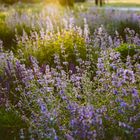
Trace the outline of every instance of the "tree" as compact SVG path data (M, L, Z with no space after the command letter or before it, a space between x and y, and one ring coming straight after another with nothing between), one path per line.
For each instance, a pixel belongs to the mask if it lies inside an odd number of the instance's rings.
M85 2L87 0L74 0L74 2Z
M59 0L59 2L62 6L66 6L73 7L74 5L74 0Z
M105 4L105 0L95 0L95 5L98 6L98 5L103 6L101 5Z

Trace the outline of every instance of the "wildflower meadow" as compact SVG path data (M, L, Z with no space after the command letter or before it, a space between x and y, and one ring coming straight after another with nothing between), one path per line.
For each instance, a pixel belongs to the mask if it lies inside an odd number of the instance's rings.
M19 3L12 5L1 4L0 7L0 140L140 140L140 11L125 11L106 9L93 6L84 6L84 4L79 3L72 7L64 7L51 4L47 5L41 3L35 4L28 4Z

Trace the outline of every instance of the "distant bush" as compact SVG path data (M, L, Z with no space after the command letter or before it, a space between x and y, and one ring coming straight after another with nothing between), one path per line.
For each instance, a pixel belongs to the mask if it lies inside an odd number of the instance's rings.
M30 3L34 3L41 2L41 0L20 0L21 2Z
M63 31L62 33L58 34L49 35L49 32L48 35L44 36L44 40L38 33L33 32L32 35L28 37L24 36L22 38L18 45L18 48L21 49L24 55L24 58L26 58L26 62L30 61L29 60L29 56L34 56L40 63L41 64L48 63L49 65L53 65L54 61L54 54L59 54L61 57L61 50L63 46L63 48L66 54L64 54L68 56L64 59L62 55L61 60L66 61L71 62L76 64L76 55L78 55L79 53L80 57L80 58L85 59L86 55L86 51L85 42L84 38L74 31L72 30L70 31ZM35 38L31 37L34 36L36 34L36 36ZM23 38L27 39L26 42ZM75 51L78 51L77 54L76 53ZM76 49L78 50L75 50Z
M17 0L0 0L1 3L9 4L13 4L19 1Z
M128 54L131 58L132 57L136 54L137 54L138 51L140 51L140 47L135 45L136 44L129 44L126 43L122 44L114 50L118 51L121 55L121 59L125 61L126 61Z
M4 46L7 46L4 48L9 49L10 48L11 49L13 44L15 44L14 40L15 38L14 34L15 36L15 32L7 27L6 25L1 25L0 23L0 39L4 40L3 41Z
M118 21L117 30L119 33L123 38L125 41L125 37L126 33L124 32L125 28L129 28L133 30L138 33L140 33L140 26L137 18L137 20L130 19L126 19L128 20L123 20L119 22Z
M70 6L70 7L74 6L74 0L59 0L59 3L63 6Z
M87 0L73 0L76 2L85 2Z

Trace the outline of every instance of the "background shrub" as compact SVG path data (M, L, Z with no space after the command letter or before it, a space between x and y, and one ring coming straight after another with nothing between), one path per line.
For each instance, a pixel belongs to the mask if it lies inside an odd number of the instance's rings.
M138 33L140 33L140 25L138 21L139 20L133 20L132 18L130 19L123 20L119 22L118 21L117 30L120 35L120 37L121 35L124 40L125 41L126 41L125 36L126 38L126 33L124 32L125 28L128 28L133 30Z
M70 6L70 7L74 6L74 0L59 0L59 3L63 6Z
M73 0L76 2L86 2L86 0Z
M1 3L9 4L13 4L19 1L17 0L0 0Z
M64 31L59 34L55 33L57 34L49 35L49 32L47 36L45 36L49 39L44 38L42 40L38 33L34 32L32 34L25 42L21 41L18 45L17 48L22 50L24 56L23 56L26 60L27 64L29 62L29 58L30 56L34 56L38 60L40 64L42 64L46 63L52 66L54 61L54 54L59 54L61 60L71 62L75 64L76 64L76 55L77 55L84 60L86 57L86 47L84 38L74 31L72 30L67 31L63 30ZM65 52L65 54L62 54L61 49L62 51L62 46ZM36 35L37 38L32 38L33 34L37 34ZM63 55L67 55L66 60L64 60ZM24 38L25 38L25 36L21 37Z
M140 46L136 46L135 44L129 44L125 43L123 44L122 44L115 49L117 51L121 54L121 59L124 61L126 61L128 54L131 58L132 57L139 52L140 52Z
M21 0L21 2L30 3L37 3L42 1L40 0Z
M14 40L15 38L15 32L7 27L6 25L2 25L1 27L0 25L0 39L3 40L3 43L5 47L6 45L5 49L12 49L12 46L16 45L15 44Z

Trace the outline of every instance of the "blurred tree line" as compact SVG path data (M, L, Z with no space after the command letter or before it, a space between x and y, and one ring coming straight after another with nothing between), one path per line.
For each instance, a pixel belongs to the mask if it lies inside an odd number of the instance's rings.
M58 1L61 5L66 6L73 6L75 2L84 2L87 0L0 0L1 3L9 4L13 4L17 2L31 3L35 3L44 1L50 3L48 2L53 2L51 1L55 2Z
M40 1L42 0L0 0L1 3L9 4L13 4L19 2L32 3L42 2Z
M105 0L95 0L95 5L98 6L103 6L104 3L105 5Z
M48 3L51 2L55 2L53 3L58 2L63 6L68 6L73 7L75 2L84 2L87 0L0 0L1 3L12 4L16 3L17 2L32 3L42 2L43 1L47 3L48 1ZM102 6L105 2L105 0L92 0L95 1L95 5L98 6Z

